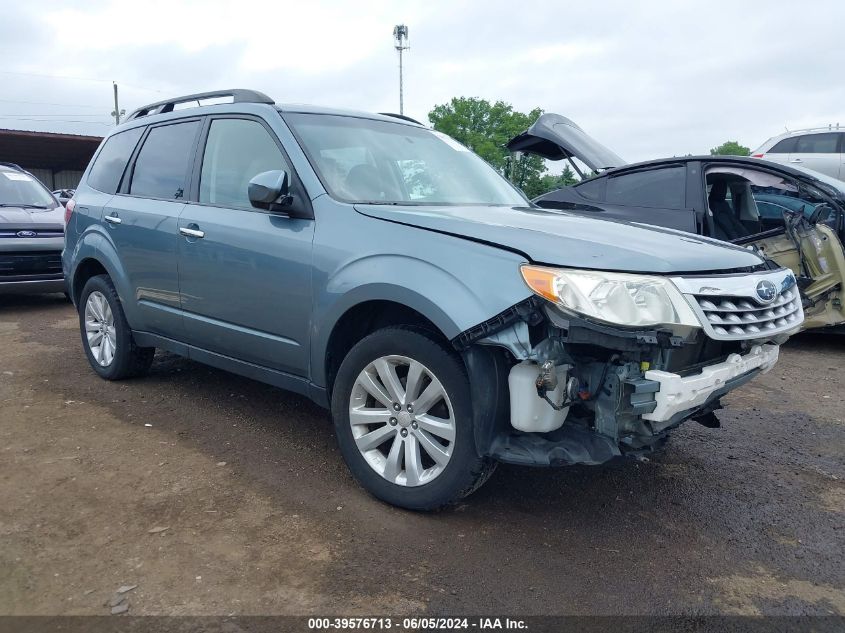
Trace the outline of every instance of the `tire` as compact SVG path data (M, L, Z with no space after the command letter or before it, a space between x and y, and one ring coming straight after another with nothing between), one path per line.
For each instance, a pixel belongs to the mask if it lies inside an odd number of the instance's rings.
M134 341L130 327L125 317L119 297L108 275L97 275L88 280L83 289L78 307L81 337L86 356L94 371L101 377L108 380L116 380L143 375L147 372L153 360L155 348L138 346ZM97 337L93 338L93 347L88 335L88 326L93 327L103 327L99 337L100 345L96 345ZM102 313L102 320L95 315L96 311ZM108 326L109 316L113 326ZM92 306L89 310L89 299Z
M434 510L469 495L487 480L496 463L479 455L475 447L471 398L468 378L462 361L445 346L426 333L408 328L390 327L371 334L356 344L344 359L339 369L332 394L332 415L341 452L354 478L372 495L390 504L413 510ZM399 381L392 383L392 391L381 375L391 375ZM395 399L401 400L398 412L393 407ZM380 400L372 394L380 389Z

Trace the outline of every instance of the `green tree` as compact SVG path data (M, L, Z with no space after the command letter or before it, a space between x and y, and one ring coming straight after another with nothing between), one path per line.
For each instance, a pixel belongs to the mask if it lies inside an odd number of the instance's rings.
M750 148L743 146L737 141L727 141L722 144L710 150L710 155L724 155L745 156L749 156L751 152Z
M435 106L428 116L434 129L449 135L475 152L522 190L531 198L549 190L543 176L546 171L545 161L539 156L523 154L512 155L504 145L513 137L529 128L543 112L539 107L528 113L516 112L511 105L502 101L491 102L475 97L455 97L448 103Z

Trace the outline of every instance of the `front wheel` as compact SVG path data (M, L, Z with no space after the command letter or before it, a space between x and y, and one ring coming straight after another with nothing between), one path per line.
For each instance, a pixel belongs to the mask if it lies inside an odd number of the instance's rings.
M143 374L150 368L156 348L138 346L135 342L129 325L125 317L119 297L110 278L106 275L97 275L88 280L82 291L78 308L82 342L88 361L97 374L108 380L117 380Z
M340 449L354 477L373 495L391 504L415 510L432 510L470 494L486 480L495 464L477 454L474 440L469 382L462 362L441 343L421 332L404 328L386 328L369 335L354 346L341 364L332 395L332 412Z

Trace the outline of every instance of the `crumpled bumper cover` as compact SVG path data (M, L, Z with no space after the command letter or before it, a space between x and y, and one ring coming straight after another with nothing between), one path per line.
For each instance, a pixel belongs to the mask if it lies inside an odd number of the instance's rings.
M670 420L679 413L696 408L706 403L715 392L723 388L725 384L736 378L755 370L759 370L764 373L772 368L778 359L779 349L777 345L766 344L755 346L745 355L732 354L723 362L705 367L697 374L689 376L682 376L667 371L651 370L645 372L644 378L660 383L659 390L654 394L656 406L652 412L643 414L643 419L660 422Z

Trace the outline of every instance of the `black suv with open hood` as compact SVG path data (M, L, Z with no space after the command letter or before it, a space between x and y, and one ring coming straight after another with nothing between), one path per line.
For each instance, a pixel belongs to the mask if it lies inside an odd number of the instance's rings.
M845 253L842 248L845 193L841 186L822 175L754 158L731 156L685 156L629 164L587 134L566 116L543 114L528 130L509 141L509 150L535 154L550 160L568 160L583 178L580 183L539 196L534 202L543 208L564 210L589 217L654 225L707 236L751 249L795 272L805 308L804 329L845 324L841 299L845 278ZM722 322L721 311L707 313L716 327L728 329L736 324ZM573 159L578 159L596 175L588 177Z

